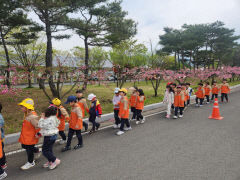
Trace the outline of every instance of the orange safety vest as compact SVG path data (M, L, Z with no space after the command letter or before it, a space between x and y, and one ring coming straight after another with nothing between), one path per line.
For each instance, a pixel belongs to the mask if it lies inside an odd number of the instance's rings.
M229 93L230 89L229 89L228 85L224 85L224 83L221 87L221 93Z
M81 130L83 126L83 122L81 118L79 118L77 114L75 112L71 112L69 123L69 128L76 130ZM78 103L77 105L76 103L76 107L77 107L81 108Z
M174 107L184 107L184 100L182 99L182 95L180 93L176 92L174 98Z
M213 86L212 89L212 94L218 94L219 92L219 88L217 86Z
M129 117L129 102L127 97L126 96L122 97L127 101L127 110L124 110L124 102L123 104L122 100L120 100L119 105L119 117L123 119L128 119Z
M0 158L4 157L3 156L2 141L1 139L0 141Z
M136 107L136 103L137 97L136 95L131 95L130 100L130 106L132 107Z
M197 98L201 98L200 99L204 98L205 94L204 96L203 88L198 88L197 92L196 93Z
M22 128L19 140L20 143L26 145L33 145L37 144L39 139L35 137L36 133L39 132L39 129L35 129L35 127L28 121L24 118L23 125L22 123ZM33 115L37 115L37 113L33 111L31 112Z
M58 112L57 115L56 115L60 122L59 127L58 126L59 131L64 131L65 129L65 119L66 119L64 115L61 114L61 117L58 117ZM58 110L60 111L60 108L65 108L62 106L60 106Z
M208 95L209 97L211 90L208 86L206 86L204 87L205 93L205 95Z
M144 102L146 98L145 97L144 95L144 100L142 101L140 101L140 96L137 96L136 109L141 110L145 109L144 108Z

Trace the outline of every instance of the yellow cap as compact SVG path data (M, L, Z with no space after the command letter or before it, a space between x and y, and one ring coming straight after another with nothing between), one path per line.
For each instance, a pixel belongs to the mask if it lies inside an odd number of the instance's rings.
M123 88L118 91L120 92L125 92L123 93L127 94L127 89L125 88Z
M33 99L29 98L25 99L20 103L17 105L23 106L30 110L34 110L34 103Z
M52 100L52 103L57 106L60 106L61 104L61 100L57 98L56 98Z

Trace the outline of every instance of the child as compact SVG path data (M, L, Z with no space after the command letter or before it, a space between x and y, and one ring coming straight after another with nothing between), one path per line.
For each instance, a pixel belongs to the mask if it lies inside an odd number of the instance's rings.
M174 93L170 85L167 85L166 87L165 96L164 94L163 104L164 102L167 106L167 110L166 114L167 112L166 118L170 118L171 112L171 107L174 102Z
M7 177L7 175L5 171L4 171L7 167L6 163L6 159L4 149L4 128L3 130L4 123L4 119L1 113L2 109L2 105L0 102L0 129L1 127L0 134L0 138L1 136L0 143L0 179L2 179L6 177Z
M211 89L211 85L210 87L209 82L205 82L204 91L205 89L205 96L207 100L207 104L211 103L210 102L210 98L209 100Z
M228 103L228 94L230 93L230 89L229 84L228 84L226 79L223 79L223 83L222 83L220 88L221 90L221 100L223 103L224 99L225 98Z
M60 145L61 143L61 145L66 143L67 142L65 132L64 134L65 126L65 120L69 121L69 115L65 108L61 105L61 100L60 100L57 98L56 98L52 100L52 104L56 106L57 108L57 113L56 115L59 120L60 120L60 124L58 128L59 130L59 135L60 135L62 139L59 143Z
M119 103L121 99L121 95L120 97L119 92L120 88L115 88L115 92L114 90L115 95L113 96L113 100L112 100L114 107L114 112L115 124L113 126L114 129L119 128L121 123L121 121L118 115L119 113Z
M89 111L89 122L93 123L92 124L92 128L90 132L90 134L95 132L95 130L98 130L100 126L100 123L96 122L96 117L101 118L102 113L102 109L100 104L98 100L96 99L96 95L92 94L89 94L88 96L88 100L91 101L91 105Z
M174 100L175 114L173 118L176 119L178 118L178 112L180 109L180 114L179 116L180 118L183 117L184 104L184 100L185 96L183 90L182 92L181 86L177 86L177 89L175 93Z
M142 89L138 89L137 94L137 98L136 107L137 117L136 124L140 124L139 123L143 124L145 122L145 118L142 116L142 112L144 108L144 104L145 98L144 93ZM141 122L140 120L141 118Z
M184 83L182 83L181 86L182 91L184 95L184 109L186 108L188 98L188 94L186 88L186 84ZM183 110L183 111L184 111L184 110Z
M203 86L203 84L201 83L198 84L199 86L196 93L195 92L196 96L196 106L199 106L198 100L200 100L200 106L203 106L203 101L205 96L205 92Z
M86 117L85 116L85 111L89 113L89 110L86 99L83 97L83 92L82 90L78 90L76 91L77 101L81 108L83 117L82 118ZM86 132L88 129L88 123L84 121L83 120L83 125L85 129Z
M214 98L218 98L219 88L216 81L213 81L212 88L212 95L211 99L213 102Z
M176 83L171 83L170 85L174 93L176 92ZM172 104L171 108L174 110L174 104Z
M190 100L192 93L193 95L193 90L190 86L190 83L186 83L186 88L188 95L187 105L190 105Z
M78 103L77 104L77 100L76 96L69 96L66 101L65 104L69 104L71 107L71 114L69 120L69 129L67 142L66 146L62 149L62 153L63 152L67 151L71 149L71 144L72 138L75 132L78 139L78 144L73 148L76 150L83 147L83 143L82 139L81 130L83 126L82 115L82 111Z
M41 153L40 153L39 149L34 146L38 143L39 139L36 135L39 131L38 126L38 122L39 118L37 114L34 110L34 102L32 99L28 98L27 98L17 105L21 106L21 110L23 111L24 115L24 119L20 136L19 141L22 145L22 148L26 149L28 160L28 162L20 168L23 170L26 170L35 166L34 155L34 153L37 153L37 158L39 157Z
M132 91L132 93L129 101L130 103L131 111L133 114L131 120L136 120L136 108L137 94L137 88L136 87L132 87L128 89Z
M121 88L123 89L120 89L119 94L120 92L121 99L119 103L119 116L121 119L121 123L120 130L117 132L117 136L118 134L119 136L125 133L123 132L126 131L127 131L132 129L130 125L129 118L129 103L128 99L126 95L127 95L127 90L125 88ZM126 128L124 128L124 126L126 123Z
M40 132L42 136L44 136L43 146L42 147L42 151L43 155L47 158L48 162L46 162L43 166L44 168L48 168L51 170L55 169L60 163L61 161L54 156L53 151L53 146L57 138L58 130L59 132L58 127L60 123L60 122L56 115L57 115L58 108L54 105L50 105L45 111L46 112L42 114L41 118L38 123L38 127L41 128Z

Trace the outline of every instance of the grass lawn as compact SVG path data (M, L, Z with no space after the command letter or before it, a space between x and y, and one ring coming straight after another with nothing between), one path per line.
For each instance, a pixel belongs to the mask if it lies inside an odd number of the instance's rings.
M49 101L41 90L37 88L32 88L30 89L23 89L19 94L14 96L12 95L0 95L0 101L3 106L2 114L5 120L5 133L8 134L18 132L21 130L22 122L23 118L23 114L17 104L25 98L29 97L33 99L35 103L35 108L37 113L40 114L44 111L44 109L48 107ZM100 85L89 85L86 94L85 92L85 97L87 97L87 94L92 93L96 94L102 106L103 114L109 113L113 111L112 99L115 86L115 84L111 83L106 86L104 85L98 86ZM138 87L143 89L146 97L145 105L161 102L163 98L164 90L165 90L166 82L162 82L159 88L158 93L158 97L154 97L154 91L150 82L146 83L147 82L141 82L136 84ZM125 89L133 86L133 82L128 82L124 84ZM240 84L240 81L236 81L229 84L232 85ZM67 90L67 85L63 90ZM66 100L66 96L63 100L64 101ZM74 89L73 92L74 93L76 89ZM192 86L195 87L197 86Z

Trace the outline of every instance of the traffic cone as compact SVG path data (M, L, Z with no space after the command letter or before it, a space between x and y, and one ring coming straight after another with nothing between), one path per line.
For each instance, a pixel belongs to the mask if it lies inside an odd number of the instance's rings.
M216 97L215 100L213 107L212 115L208 117L210 118L208 119L212 119L221 120L224 118L220 116L219 105L218 104L218 100Z

